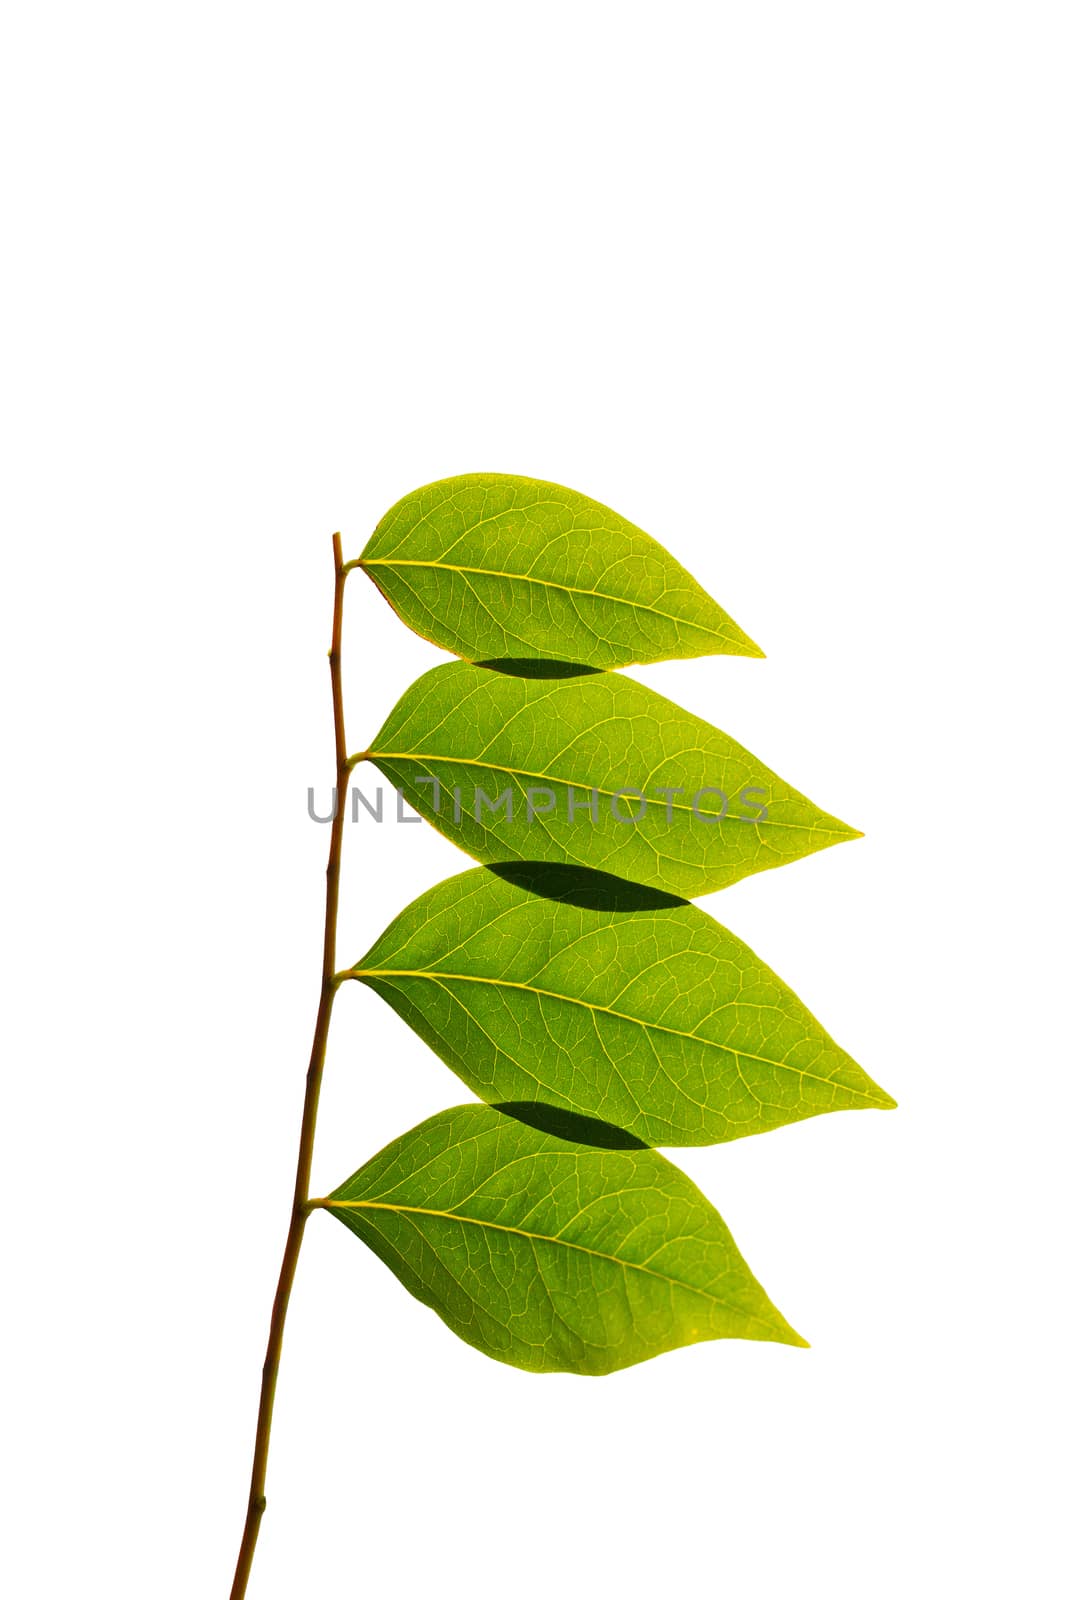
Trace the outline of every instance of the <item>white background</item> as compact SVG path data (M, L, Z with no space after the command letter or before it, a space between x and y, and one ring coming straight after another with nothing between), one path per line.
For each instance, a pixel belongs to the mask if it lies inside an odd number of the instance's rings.
M316 993L326 830L307 819L306 786L331 782L327 646L332 530L354 556L391 502L423 482L470 470L518 471L584 489L659 537L763 646L769 658L659 665L634 675L715 722L866 837L702 902L759 951L901 1104L896 1113L835 1116L681 1157L811 1351L738 1343L695 1346L604 1380L530 1376L489 1361L458 1341L341 1228L311 1219L287 1335L254 1600L381 1595L819 1597L1054 1595L1060 1484L1063 1240L1051 1214L1063 1143L1061 705L1053 686L1062 624L1064 312L1064 15L1056 4L214 4L24 5L9 12L2 58L6 507L0 628L5 686L4 1416L6 1594L132 1600L226 1596L243 1515L260 1363L286 1217ZM372 993L349 987L336 1008L312 1191L323 1193L405 1127L470 1095ZM466 861L431 829L362 826L348 836L340 953L351 962L403 904ZM346 683L351 744L358 749L416 673L438 660L358 577L350 584Z

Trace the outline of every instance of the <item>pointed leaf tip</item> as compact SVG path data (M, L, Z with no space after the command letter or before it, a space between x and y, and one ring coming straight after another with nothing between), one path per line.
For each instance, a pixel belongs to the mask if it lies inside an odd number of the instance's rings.
M891 1099L829 1035L793 992L735 935L694 905L647 892L621 901L613 879L560 865L527 865L512 874L477 868L438 884L399 914L352 973L381 996L473 1091L486 1101L536 1104L608 1123L649 1145L677 1147L725 1142L830 1112L888 1107Z
M467 474L430 484L404 497L383 517L358 561L403 620L418 634L469 661L560 660L604 669L668 659L721 654L761 657L763 652L662 545L612 510L578 492L553 483L505 474Z
M488 864L528 861L566 861L688 898L705 895L753 873L784 864L853 837L854 830L820 809L725 733L622 674L608 672L572 677L518 677L458 662L432 669L406 691L367 752L386 778L403 792L411 805L468 853Z
M805 1342L774 1307L742 1258L723 1220L689 1179L655 1150L595 1147L553 1135L492 1107L467 1105L440 1113L395 1141L329 1196L328 1210L378 1254L414 1296L428 1305L463 1339L494 1358L528 1370L603 1375L688 1344L722 1338L741 1338L803 1346Z

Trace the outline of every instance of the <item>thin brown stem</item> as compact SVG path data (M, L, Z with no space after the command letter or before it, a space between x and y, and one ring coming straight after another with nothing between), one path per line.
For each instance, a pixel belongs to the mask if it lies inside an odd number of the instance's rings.
M230 1600L244 1600L261 1521L266 1506L265 1485L272 1416L285 1321L309 1207L308 1198L317 1113L333 999L336 989L336 935L344 816L350 772L345 742L341 664L342 608L346 572L339 533L332 536L335 580L330 664L336 760L336 805L332 821L326 879L326 902L321 989L306 1084L291 1215L271 1317L269 1336L263 1369L249 1497L243 1535Z

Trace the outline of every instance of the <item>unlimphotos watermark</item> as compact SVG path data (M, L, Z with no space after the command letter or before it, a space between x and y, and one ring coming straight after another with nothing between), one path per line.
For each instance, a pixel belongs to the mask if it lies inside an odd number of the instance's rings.
M681 814L689 815L711 825L725 818L757 824L767 819L766 788L747 785L732 797L717 787L704 786L691 793L683 788L655 786L649 794L636 788L605 789L568 785L507 786L494 796L480 788L444 787L436 776L422 776L412 780L431 792L423 797L435 815L448 807L456 824L471 814L479 824L487 812L496 823L532 822L551 815L561 822L613 820L622 824L635 824L645 818L651 803L669 824ZM404 789L392 789L395 805L387 807L383 787L377 786L371 798L356 786L350 791L351 821L419 823L425 818L409 807ZM313 786L307 787L307 814L317 823L332 823L337 811L337 788L332 789L329 811L319 811Z

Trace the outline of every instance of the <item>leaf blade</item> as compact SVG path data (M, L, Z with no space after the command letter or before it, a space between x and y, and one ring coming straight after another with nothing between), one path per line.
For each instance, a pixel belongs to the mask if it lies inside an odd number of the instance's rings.
M430 484L404 497L382 518L358 562L404 621L422 636L470 661L566 661L603 669L638 662L728 653L760 657L763 653L660 543L610 509L576 491L540 480L491 473L464 475Z
M574 874L574 894L547 898L487 869L474 869L437 885L402 911L349 974L380 995L475 1093L488 1102L533 1100L612 1123L651 1145L674 1147L725 1142L837 1110L893 1107L895 1103L827 1033L794 993L742 941L700 909L684 902L622 911L596 907L585 874ZM552 879L566 881L567 869L551 868ZM526 881L537 882L538 868L529 868Z
M536 679L505 675L458 662L431 669L403 695L365 755L438 829L482 863L555 860L606 872L688 898L709 893L747 876L860 835L819 808L726 734L635 681L613 673L565 679ZM626 792L643 794L645 808L634 818L638 805ZM510 791L512 820L502 808Z
M377 1254L415 1296L432 1307L459 1336L492 1357L531 1371L611 1372L674 1348L707 1339L737 1337L804 1345L753 1277L722 1220L687 1177L655 1151L605 1149L560 1138L488 1106L461 1106L438 1114L396 1140L321 1203Z

